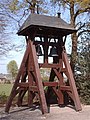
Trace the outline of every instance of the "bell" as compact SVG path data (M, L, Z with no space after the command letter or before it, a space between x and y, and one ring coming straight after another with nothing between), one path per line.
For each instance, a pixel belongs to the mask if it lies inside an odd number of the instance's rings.
M55 46L50 49L50 53L49 56L52 57L57 57L58 56L57 52L57 48Z
M42 56L42 51L40 45L36 45L36 50L37 56Z

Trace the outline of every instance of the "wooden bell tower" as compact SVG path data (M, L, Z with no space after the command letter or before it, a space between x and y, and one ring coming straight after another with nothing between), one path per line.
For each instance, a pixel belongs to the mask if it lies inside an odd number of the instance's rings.
M58 104L61 105L65 104L65 99L67 99L68 103L70 100L70 98L73 102L77 111L81 111L81 106L78 94L76 87L75 82L71 68L68 59L66 52L65 47L66 36L76 31L76 30L64 21L59 17L54 17L36 14L32 13L27 19L22 26L18 32L18 35L22 35L26 37L26 41L27 45L26 50L18 73L14 84L6 105L5 112L9 112L9 110L11 106L13 100L16 95L18 96L17 105L20 106L22 105L24 95L28 90L28 106L30 106L33 104L33 100L36 94L38 94L41 108L42 114L48 113L48 111L45 94L44 90L44 86L48 87L47 93L48 97L49 100L50 96L50 90L52 89L55 94L57 97ZM40 68L50 68L51 70L50 76L48 81L46 82L42 82L40 71ZM43 63L38 63L38 60L37 55L39 56L43 56ZM42 48L43 50L43 54L42 54L37 53L39 52L37 47ZM52 56L53 62L49 64L48 58ZM67 82L64 81L64 75L68 76L67 77ZM65 98L64 93L66 93L69 97ZM57 77L57 81L55 81L55 76Z

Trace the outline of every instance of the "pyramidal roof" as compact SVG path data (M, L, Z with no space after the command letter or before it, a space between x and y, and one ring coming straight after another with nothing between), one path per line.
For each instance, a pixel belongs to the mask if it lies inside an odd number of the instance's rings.
M30 29L31 26L36 26L40 27L41 26L42 27L53 28L65 30L70 31L70 33L68 32L69 35L71 33L75 31L75 27L74 29L70 24L66 23L63 19L57 17L51 16L49 16L37 14L34 13L33 15L33 13L29 15L29 16L26 20L21 27L18 32L18 35L23 35L26 30L29 29Z

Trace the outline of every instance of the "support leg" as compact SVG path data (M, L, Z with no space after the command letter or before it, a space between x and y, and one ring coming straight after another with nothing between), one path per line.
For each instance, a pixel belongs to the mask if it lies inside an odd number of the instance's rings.
M65 51L63 51L62 55L63 53L62 57L63 55L63 60L68 74L70 87L71 87L71 91L73 96L74 103L77 111L80 111L82 109L81 106L80 101L77 90L75 83L75 82L71 68L69 63L67 55Z
M18 73L14 84L10 95L6 104L5 111L5 112L9 112L9 110L11 106L13 100L16 95L17 91L17 85L19 82L21 76L23 72L24 71L22 71L24 67L28 57L28 48L27 48L22 61L20 68Z
M42 112L43 114L48 113L48 110L46 102L44 90L41 77L40 72L40 71L37 58L36 52L35 45L33 45L33 43L30 39L29 43L30 49L30 51L32 54L31 58L32 56L32 60L34 64L33 63L35 75L36 80L36 84L38 88L38 91L40 99L41 106Z

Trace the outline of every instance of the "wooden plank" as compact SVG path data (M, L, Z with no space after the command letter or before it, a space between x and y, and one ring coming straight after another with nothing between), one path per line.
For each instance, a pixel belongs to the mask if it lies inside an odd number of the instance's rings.
M23 98L26 92L26 90L20 90L18 96L17 105L20 106L22 105ZM20 81L25 83L26 81L27 74L26 69L26 68L25 66L22 70L23 72L20 78L21 80ZM26 63L25 62L25 64L26 64ZM26 87L26 89L27 89L27 88ZM25 92L25 93L24 94L24 92Z
M23 82L19 83L16 84L18 85L16 86L25 88L29 87L29 83Z
M65 84L63 82L63 78L62 74L57 71L57 69L53 68L55 69L53 69L56 75L59 80L59 86ZM60 97L58 99L58 103L60 104L64 104L64 97L62 91L60 90L60 86L58 89L59 95Z
M61 85L60 88L60 90L68 91L72 91L71 90L70 86L65 86Z
M44 38L44 43L43 47L44 53L44 63L47 64L48 62L48 50L49 46L47 45L48 43L48 39L47 34Z
M66 68L61 68L59 72L66 72Z
M50 97L52 94L52 88L50 87L48 87L47 92L47 96L48 100L47 98L47 103L50 103ZM53 82L55 77L55 73L53 69L51 69L49 80L49 82Z
M28 105L29 107L33 105L33 93L34 92L30 91L30 88L33 84L34 79L32 75L32 73L34 70L33 64L34 64L32 60L30 51L27 52L29 52L28 65L27 63L28 67L27 65L28 78L28 82L29 86L28 91Z
M72 101L74 98L71 92L67 91L68 95L71 97Z
M58 86L58 82L43 82L44 87L45 86L48 86L53 87L54 86Z
M75 83L75 82L71 68L69 63L67 55L65 50L63 50L62 55L63 55L63 59L65 66L66 69L68 74L69 82L71 89L73 97L73 98L75 105L77 111L78 111L82 110L79 97Z
M27 88L19 88L19 92L18 97L17 104L19 107L22 106L23 98L26 92L27 92Z
M63 105L64 103L64 99L63 95L61 91L56 89L55 87L52 87L54 91L58 98L58 103L59 105Z
M25 64L27 60L28 56L28 47L27 47L22 61L19 71L15 80L15 83L14 84L11 92L6 104L5 111L5 112L9 112L9 110L11 106L13 100L16 94L15 93L15 92L17 88L17 83L19 82L20 78L20 77L23 72L22 70L25 70L23 69L25 66Z
M62 74L55 69L53 69L55 73L59 80L60 85L64 85L63 78Z
M42 112L42 114L48 113L48 110L46 102L44 90L41 77L40 71L38 63L37 56L36 52L35 45L33 45L33 40L32 42L30 38L29 40L29 44L28 42L29 46L29 50L32 54L31 57L34 64L34 69L36 81L37 88L38 86L40 100Z
M19 93L21 91L25 91L29 89L26 87L20 87L19 89Z
M59 64L55 64L57 63L52 64L46 63L48 64L45 63L41 64L43 63L39 63L39 67L42 68L40 67L45 68L60 68L62 66Z
M30 86L29 89L31 91L38 92L39 91L37 87L38 86Z

